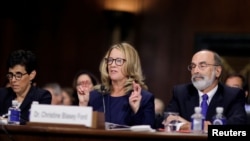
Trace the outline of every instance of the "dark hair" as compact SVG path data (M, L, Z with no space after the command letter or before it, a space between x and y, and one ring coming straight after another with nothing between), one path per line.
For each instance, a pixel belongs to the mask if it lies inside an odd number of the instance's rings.
M74 89L75 89L77 84L77 80L79 76L84 74L89 76L93 85L95 86L95 85L99 84L99 81L96 76L92 73L86 70L82 70L78 71L75 75L73 80L73 84L72 84Z
M12 52L9 57L7 63L7 68L10 69L8 68L13 68L14 66L19 65L24 66L24 67L28 74L30 74L32 71L37 69L37 63L36 56L30 51L21 50L17 50L17 51Z
M225 84L227 80L228 79L234 77L236 77L240 78L242 82L242 86L241 86L244 92L248 93L246 97L246 102L248 105L250 100L249 95L249 88L248 83L246 77L243 77L245 76L239 73L231 73L227 75L224 81Z
M64 92L69 96L71 103L72 106L75 102L76 98L73 96L74 92L73 88L69 87L64 87L63 86L62 91L66 91Z
M231 73L227 75L225 79L225 83L227 80L228 79L233 77L237 77L241 79L242 83L242 88L243 90L247 90L247 85L246 80L244 76L238 73Z
M73 105L78 105L79 103L79 101L76 89L77 84L77 80L79 76L84 74L89 76L93 85L94 86L100 83L98 78L92 73L89 71L85 70L81 70L77 72L74 77L72 86L73 86L74 91L73 94L74 100Z

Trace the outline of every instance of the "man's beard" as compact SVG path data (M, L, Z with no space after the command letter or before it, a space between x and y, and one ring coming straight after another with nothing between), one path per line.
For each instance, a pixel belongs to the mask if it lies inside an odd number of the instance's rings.
M212 76L210 80L208 76L204 76L199 74L197 75L193 75L191 79L192 82L195 88L201 91L205 89L211 85L212 85L212 84L215 80L216 78L215 73L214 69L211 75ZM203 80L195 80L196 77L201 77L199 78Z

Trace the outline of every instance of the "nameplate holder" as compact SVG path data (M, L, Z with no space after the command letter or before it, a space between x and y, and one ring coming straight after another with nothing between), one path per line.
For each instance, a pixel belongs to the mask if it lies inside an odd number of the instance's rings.
M91 107L85 106L87 107L75 106L55 105L37 104L39 105L33 105L31 106L30 117L30 123L39 123L39 124L43 123L47 124L49 123L54 124L81 125L85 127L97 128L98 127L104 126L104 117L102 113L93 112L93 108Z

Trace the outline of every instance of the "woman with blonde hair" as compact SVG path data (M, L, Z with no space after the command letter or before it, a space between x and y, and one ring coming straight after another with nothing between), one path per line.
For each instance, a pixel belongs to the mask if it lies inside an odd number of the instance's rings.
M96 88L92 91L85 87L78 87L77 92L78 92L79 104L81 106L92 106L94 111L105 112L105 118L106 122L131 126L134 125L150 125L152 128L154 125L155 114L154 107L154 98L153 94L149 92L147 87L144 81L144 77L142 73L141 64L139 56L137 52L134 47L127 43L119 43L111 46L102 60L100 66L101 80L102 84L95 87Z

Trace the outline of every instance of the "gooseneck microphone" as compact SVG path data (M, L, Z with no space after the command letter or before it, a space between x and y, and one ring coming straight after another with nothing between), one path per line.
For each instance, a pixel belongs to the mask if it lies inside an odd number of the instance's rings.
M102 100L103 104L104 114L106 112L106 108L105 103L104 96L106 92L105 86L103 85L101 85L100 90L101 88Z

